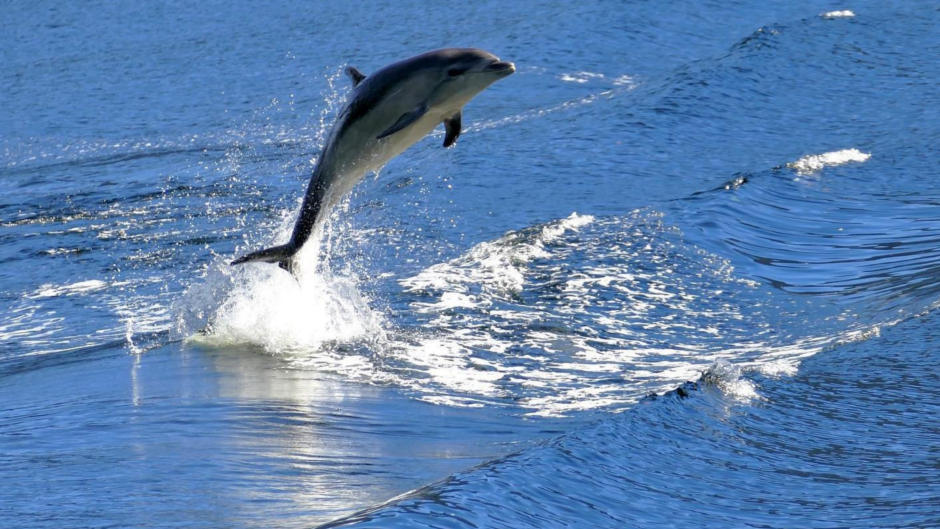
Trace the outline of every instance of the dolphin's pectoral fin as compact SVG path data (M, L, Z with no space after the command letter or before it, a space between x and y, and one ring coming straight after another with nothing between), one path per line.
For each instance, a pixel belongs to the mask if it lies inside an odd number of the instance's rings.
M353 66L348 66L345 70L345 72L351 79L354 87L358 86L358 84L367 76Z
M422 117L427 112L428 108L426 104L423 103L411 111L406 113L399 117L397 121L390 127L375 138L380 139L390 135L412 124Z
M446 148L454 145L461 132L461 111L459 111L450 117L444 120L444 122L446 133L443 145Z

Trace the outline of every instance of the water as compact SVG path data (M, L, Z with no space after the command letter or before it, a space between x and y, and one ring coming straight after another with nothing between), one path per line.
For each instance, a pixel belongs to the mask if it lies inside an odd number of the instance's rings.
M234 6L228 3L142 5L17 3L5 7L0 28L0 310L0 525L7 527L635 527L940 527L937 355L940 260L940 185L936 184L940 138L940 12L930 2L862 3L598 3L558 6L526 2L439 6L423 3ZM231 257L286 239L320 146L350 87L341 70L349 63L367 72L429 48L475 45L516 63L518 72L488 89L464 109L464 132L455 149L440 149L441 129L364 181L303 252L300 284L273 266L228 267Z

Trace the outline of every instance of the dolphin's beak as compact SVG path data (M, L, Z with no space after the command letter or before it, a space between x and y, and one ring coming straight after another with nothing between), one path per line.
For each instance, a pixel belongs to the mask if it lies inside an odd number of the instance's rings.
M486 66L485 71L491 72L498 73L504 76L510 75L515 72L515 66L512 62L502 61L496 61Z

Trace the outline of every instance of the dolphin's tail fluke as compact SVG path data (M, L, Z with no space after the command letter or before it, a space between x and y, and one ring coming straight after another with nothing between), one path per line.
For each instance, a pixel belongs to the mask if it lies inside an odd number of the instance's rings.
M248 262L260 262L277 263L279 267L293 274L293 256L297 251L290 243L285 245L277 246L250 253L232 261L230 265L236 265Z

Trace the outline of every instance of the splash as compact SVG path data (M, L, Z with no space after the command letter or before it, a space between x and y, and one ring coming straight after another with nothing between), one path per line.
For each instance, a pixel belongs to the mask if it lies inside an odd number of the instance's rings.
M866 153L854 148L828 152L821 154L804 156L794 162L787 163L787 167L794 169L801 175L808 175L817 172L826 167L842 165L853 162L862 163L870 159L871 153Z
M335 221L348 207L347 201L335 207L333 217L314 233L296 256L296 278L275 266L267 264L250 264L234 267L228 265L229 256L218 256L206 272L204 281L189 288L177 322L177 330L191 343L216 347L244 346L252 347L302 363L310 362L331 370L347 361L336 361L336 348L331 346L381 339L383 333L382 316L370 308L370 298L361 292L359 274L350 266L335 270L331 261L335 234L351 230L351 226ZM310 141L317 147L324 144L334 116L345 100L345 91L338 85L343 69L338 69L326 78L327 86L324 96L324 104L317 117L318 125ZM246 241L248 247L267 247L288 239L296 219L299 202L281 212L277 228L264 244ZM315 164L315 158L308 161L311 166Z
M828 19L841 18L850 18L855 17L855 13L850 10L836 10L820 14L820 17Z
M346 343L369 337L381 331L378 317L369 308L368 299L359 293L355 276L337 276L328 272L306 277L299 283L282 271L267 266L265 270L254 270L240 274L236 284L209 320L207 339L203 342L218 345L255 344L274 354L285 354L317 351L327 344L335 342Z
M358 275L349 267L337 272L331 269L330 235L335 225L328 222L325 228L314 233L297 257L297 278L270 264L254 264L232 267L220 260L207 275L206 282L190 292L191 306L188 312L197 316L183 326L187 332L200 331L189 338L191 343L219 347L242 346L257 347L269 353L284 356L301 362L317 360L305 356L324 352L328 345L343 344L380 339L383 334L382 316L370 308L370 299L360 291ZM286 215L273 241L286 239L293 224L293 219ZM334 364L325 360L321 363L328 368Z
M754 383L744 377L741 369L725 360L719 360L714 363L702 374L700 381L704 384L717 388L724 394L734 400L746 403L760 398Z

